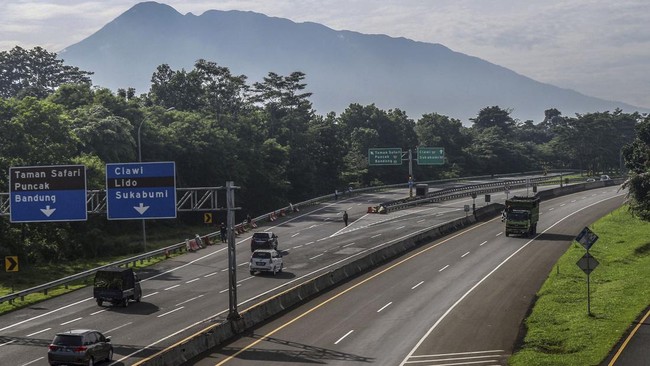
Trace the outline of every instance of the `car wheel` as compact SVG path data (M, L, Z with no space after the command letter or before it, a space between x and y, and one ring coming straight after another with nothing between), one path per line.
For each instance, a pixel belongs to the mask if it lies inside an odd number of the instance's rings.
M87 364L89 366L94 366L94 358L92 357L90 357Z
M281 264L280 269L279 268L278 272L281 273L283 272L283 264Z
M97 305L101 307L103 303L104 302L100 299L97 299L97 301L96 299Z
M274 266L272 272L274 277L276 275L277 271L277 267Z
M139 303L141 302L142 294L140 293L135 300L138 304Z
M125 298L122 303L123 307L126 307L124 308L128 307L129 303L129 299L127 298Z
M107 356L106 361L112 361L113 357L113 348L110 348Z
M252 276L256 273L254 271L250 271L250 275Z

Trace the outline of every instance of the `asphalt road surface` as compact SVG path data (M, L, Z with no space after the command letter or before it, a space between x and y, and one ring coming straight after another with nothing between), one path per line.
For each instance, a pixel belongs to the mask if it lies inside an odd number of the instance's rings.
M499 218L478 224L425 246L321 296L213 351L190 363L194 365L310 365L314 364L343 365L505 365L517 339L521 323L534 297L550 270L563 270L552 268L581 229L622 204L624 197L614 186L542 201L537 235L531 238L505 237L502 223Z

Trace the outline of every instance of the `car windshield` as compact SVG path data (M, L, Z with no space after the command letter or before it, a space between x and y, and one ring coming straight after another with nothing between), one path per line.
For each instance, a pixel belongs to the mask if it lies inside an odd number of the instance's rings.
M508 220L518 221L521 220L526 220L530 217L529 216L528 212L516 211L512 212L509 212L507 216Z
M81 346L82 344L82 338L81 336L71 335L56 335L53 341L53 344L61 346Z
M260 259L267 259L271 258L271 254L268 252L257 252L253 253L253 258Z

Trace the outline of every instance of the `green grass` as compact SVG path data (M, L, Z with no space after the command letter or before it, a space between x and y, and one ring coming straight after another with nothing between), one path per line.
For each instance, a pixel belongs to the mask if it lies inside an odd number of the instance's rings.
M109 264L122 259L133 257L135 255L124 255L126 256L104 258L93 260L88 260L73 262L54 263L31 266L21 263L19 272L6 273L4 271L0 273L0 296L4 296L16 291L30 288L101 266ZM214 227L210 228L203 226L192 226L194 227L170 228L162 228L153 232L148 232L147 243L147 250L149 251L182 242L186 238L193 238L195 233L203 235L216 230ZM92 284L92 277L80 281L48 290L48 294L40 293L30 294L22 299L18 298L11 303L6 302L0 303L0 315L22 308L30 306L46 299L73 291L88 285ZM153 265L161 261L165 260L165 256L159 256L142 261L138 261L134 268L139 268ZM141 243L142 237L137 235L124 235L114 239Z
M625 206L604 217L589 228L600 237L589 252L601 263L590 275L591 298L591 315L587 310L586 274L575 264L587 251L575 241L559 261L538 293L538 298L531 313L526 321L527 332L522 345L508 361L511 366L546 365L550 366L573 365L577 366L597 365L604 360L615 345L634 321L647 306L650 299L650 289L647 285L650 275L650 223L641 221L631 216Z

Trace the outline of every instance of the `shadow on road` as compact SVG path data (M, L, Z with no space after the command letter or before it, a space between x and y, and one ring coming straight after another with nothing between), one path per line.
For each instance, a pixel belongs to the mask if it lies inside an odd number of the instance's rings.
M253 334L247 336L247 338L256 339L263 339L263 342L258 345L262 346L271 343L284 347L282 348L254 348L248 349L236 356L236 359L245 360L252 360L287 363L314 364L327 364L333 361L342 361L372 363L375 359L357 355L290 341L283 340L278 338L267 338L260 335ZM217 349L214 349L184 364L185 365L193 365L200 360L207 359L219 359L219 355L228 356L232 356L242 349L228 346Z
M574 235L557 234L549 233L544 233L535 238L537 239L535 240L554 241L565 241L570 242L574 240L576 236Z

